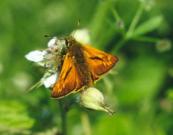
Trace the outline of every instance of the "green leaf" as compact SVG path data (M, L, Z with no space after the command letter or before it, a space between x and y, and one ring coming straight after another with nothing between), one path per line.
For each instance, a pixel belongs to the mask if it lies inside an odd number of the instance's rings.
M0 102L0 133L5 132L13 132L13 131L17 132L22 130L23 131L27 130L32 127L34 123L34 119L29 117L28 112L27 114L27 109L24 104L21 103L13 100L6 101L2 100Z
M133 115L129 113L121 113L119 112L112 117L102 116L99 120L95 125L93 132L94 135L130 135L138 135L136 134L145 135L151 135L155 134L160 135L165 135L164 132L161 127L155 125L155 123L152 123L151 125L150 121L146 121L142 122L135 114ZM156 126L156 128L152 129Z
M156 29L160 26L163 20L163 17L161 16L158 16L154 17L143 23L138 27L136 28L133 34L133 38L135 36L140 36L148 33L151 32Z

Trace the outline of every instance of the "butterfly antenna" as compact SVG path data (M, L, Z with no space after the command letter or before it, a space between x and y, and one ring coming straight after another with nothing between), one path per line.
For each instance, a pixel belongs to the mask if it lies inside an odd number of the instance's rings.
M78 19L76 25L76 29L79 29L81 23L80 19ZM72 32L71 36L74 37L74 36L76 32L76 30Z
M78 19L77 24L77 28L81 27L80 26L80 22L81 23L80 19Z

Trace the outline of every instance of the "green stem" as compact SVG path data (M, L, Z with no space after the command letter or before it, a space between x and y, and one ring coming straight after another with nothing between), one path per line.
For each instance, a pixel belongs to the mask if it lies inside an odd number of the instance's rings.
M119 15L116 9L112 9L112 12L114 17L117 24L117 26L119 26L120 30L121 29L122 36L125 36L125 30L124 23L122 19ZM118 25L118 24L119 23L123 23L121 24ZM120 27L119 25L123 25L121 26ZM115 26L114 25L114 27L115 27Z
M90 122L87 114L86 113L82 113L81 115L81 119L84 133L84 135L91 135L92 134L91 131Z
M141 41L143 42L156 43L160 40L159 38L145 37L133 37L132 40Z
M59 106L61 118L61 131L62 135L67 135L67 112L65 108L64 103L62 99L58 100L59 102Z
M121 18L116 10L117 9L112 9L112 12L114 16L116 21L121 20Z
M144 6L142 2L138 9L135 16L134 17L132 21L126 34L126 35L125 39L126 37L128 39L129 37L130 39L133 34L135 28L138 23L141 16L143 12Z
M142 2L138 9L130 25L128 30L125 35L124 35L122 40L117 43L113 49L112 52L117 53L115 52L119 51L120 47L121 49L122 47L126 42L132 38L133 34L134 31L137 24L138 24L139 20L142 15L144 7L143 3ZM114 11L115 18L116 16L118 18L116 11Z

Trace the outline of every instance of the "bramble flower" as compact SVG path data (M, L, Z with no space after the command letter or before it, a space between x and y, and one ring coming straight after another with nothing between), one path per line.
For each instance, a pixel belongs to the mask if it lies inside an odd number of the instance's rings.
M81 92L80 99L80 101L81 105L82 105L87 108L89 108L95 110L104 111L112 115L113 114L113 110L112 110L106 105L103 94L97 89L93 87L90 87Z
M60 59L58 59L58 58L60 54L59 54L64 45L66 43L58 41L59 40L55 37L53 37L48 43L48 48L47 48L43 50L36 50L32 51L25 55L25 58L30 61L34 62L38 65L47 69L40 81L39 80L38 86L44 85L47 88L52 88L55 83L58 77L58 69L57 71L58 66L60 63ZM61 50L60 51L56 51L59 50Z

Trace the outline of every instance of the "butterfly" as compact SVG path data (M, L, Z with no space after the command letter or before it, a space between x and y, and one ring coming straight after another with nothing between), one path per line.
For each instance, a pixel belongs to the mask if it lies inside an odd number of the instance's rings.
M82 88L89 87L93 85L95 81L99 79L101 75L102 75L106 73L111 69L112 69L114 65L118 62L118 58L117 57L107 53L94 48L89 45L83 45L77 41L76 41L74 37L70 36L65 38L65 43L67 47L66 54L65 52L64 56L58 79L56 81L52 89L52 93L51 94L53 98L61 98L70 94L74 92L77 92L82 90Z

